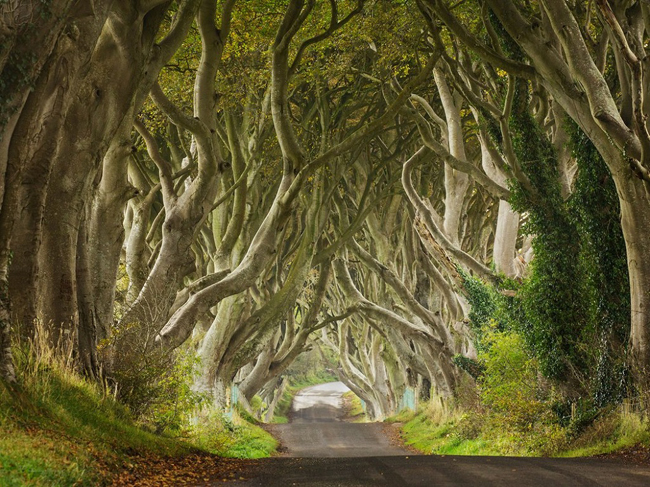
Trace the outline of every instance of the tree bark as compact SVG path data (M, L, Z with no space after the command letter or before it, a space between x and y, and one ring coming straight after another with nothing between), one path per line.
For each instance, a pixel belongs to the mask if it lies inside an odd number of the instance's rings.
M55 21L67 20L68 24L65 33L49 44L55 47L39 74L35 87L18 113L20 118L13 117L15 126L11 133L5 131L2 143L8 152L2 152L1 160L8 156L12 167L18 168L15 176L7 179L17 186L14 190L14 203L6 200L2 210L17 222L17 227L1 233L4 245L16 248L9 275L12 306L12 319L23 328L23 333L29 335L33 333L33 322L36 318L37 275L38 271L36 258L41 240L41 226L47 188L53 162L56 157L61 130L69 107L79 88L79 84L87 72L87 65L108 14L112 0L95 2L90 12L89 7L80 3L71 10L69 18L61 12ZM48 52L38 45L39 55ZM64 2L56 2L59 6Z
M48 189L43 237L39 258L43 271L39 286L38 316L51 328L51 340L56 343L63 331L70 329L72 334L77 330L79 317L75 266L77 242L84 203L89 199L98 170L114 136L134 102L134 98L143 79L156 35L167 6L158 6L149 11L138 11L139 6L117 3L94 50L89 70L72 105L67 113L51 183ZM110 74L116 72L122 73L117 79Z
M516 248L516 243L518 234L519 218L519 214L515 212L507 201L500 200L498 208L497 224L494 235L494 241L492 254L495 267L497 271L502 273L511 278L517 276L517 270L515 265L515 261L517 253Z
M92 250L89 256L90 282L93 296L92 311L86 313L92 315L96 321L97 342L108 338L114 319L113 307L115 299L116 279L124 237L123 219L125 206L128 200L135 196L136 190L128 183L127 174L128 160L133 151L131 137L132 113L128 113L124 119L103 160L99 184L95 192L91 210L89 214L88 231L89 246Z

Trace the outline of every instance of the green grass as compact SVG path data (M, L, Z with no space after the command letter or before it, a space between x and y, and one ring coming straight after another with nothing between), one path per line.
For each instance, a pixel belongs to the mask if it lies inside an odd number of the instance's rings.
M623 406L615 412L599 419L583 431L564 451L560 452L558 456L567 457L590 456L600 454L611 453L637 445L650 446L650 423L647 417L643 418L640 414L629 411L627 407Z
M92 486L107 484L112 473L128 464L130 455L135 452L143 455L166 456L184 455L193 450L191 446L173 439L154 435L137 427L125 409L100 391L98 387L83 380L74 374L45 367L30 374L19 389L11 391L0 385L0 485L7 486L65 486L69 485Z
M193 437L193 442L202 449L226 458L245 458L252 459L268 457L276 451L278 444L277 440L258 425L254 424L255 419L235 410L231 418L215 410L203 412L199 419L199 424L196 428Z
M559 456L566 457L590 456L613 452L636 445L650 446L650 424L642 415L626 411L624 407L600 418L584 430L575 434L558 426L549 426L544 430L537 430L529 435L514 430L499 422L474 412L462 414L453 412L441 415L425 406L415 413L407 411L386 420L403 423L401 428L405 443L426 454L469 455Z
M218 421L206 422L202 417L197 427L184 429L182 438L155 434L137 424L128 409L114 400L112 396L96 384L82 378L67 366L48 359L39 359L19 352L17 362L21 385L10 389L0 383L0 487L25 486L108 486L115 475L142 459L158 459L183 456L200 451L213 453L224 457L255 458L270 456L278 446L276 440L264 430L236 415L226 422L218 412L209 413Z
M452 420L438 424L432 422L425 413L420 413L404 424L402 428L406 444L424 453L433 454L466 455L498 455L500 452L492 447L486 439L464 439L456 433L457 422Z
M367 422L367 418L360 399L354 392L350 391L343 394L343 398L347 407L348 408L346 412L347 416L347 420L356 423Z

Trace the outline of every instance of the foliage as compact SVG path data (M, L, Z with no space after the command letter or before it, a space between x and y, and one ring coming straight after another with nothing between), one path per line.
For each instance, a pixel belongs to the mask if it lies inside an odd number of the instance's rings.
M471 308L468 316L471 328L475 335L477 349L483 348L482 341L483 328L488 327L497 310L497 299L494 289L487 285L479 278L469 275L461 269L458 270L463 280L463 287L467 294L468 302Z
M561 191L557 156L552 143L529 111L531 87L527 81L517 80L509 126L512 136L512 147L530 186L512 182L512 206L527 217L523 231L533 236L534 258L530 266L529 274L516 296L506 306L510 326L520 332L527 345L539 362L540 370L546 377L568 384L574 397L568 399L569 403L583 404L580 409L589 410L591 401L596 408L619 401L624 397L626 378L626 349L630 327L629 288L624 241L620 224L618 196L605 162L586 135L572 122L562 128L570 136L572 155L579 166L571 197L567 200ZM505 53L515 61L526 61L523 52L503 28L496 17L491 14L490 19L498 35ZM503 306L497 305L493 318L497 319Z
M584 268L589 297L589 319L593 335L587 345L595 350L593 380L591 386L591 392L597 408L620 402L626 394L627 374L627 348L630 326L630 295L625 243L620 222L620 207L614 182L604 161L588 137L573 123L567 123L567 130L571 137L571 148L578 165L578 172L573 193L569 202L581 239L580 259Z
M586 326L586 294L584 272L578 257L580 252L580 238L562 197L557 166L557 157L551 143L525 108L528 98L528 84L520 83L515 95L515 108L510 124L513 135L513 148L531 184L534 194L517 184L514 188L513 206L519 211L528 213L528 218L524 231L534 236L533 245L535 256L531 265L530 275L521 291L521 301L525 317L521 324L521 331L528 345L539 359L541 370L547 377L567 380L572 367L584 368L584 358L580 355L579 344Z
M639 445L650 446L650 426L646 417L638 412L633 412L624 406L600 417L588 427L578 433L574 433L567 429L551 423L544 428L537 428L527 434L521 434L499 423L493 423L488 415L480 411L461 412L457 410L443 418L436 416L433 420L426 406L417 413L395 419L406 422L402 427L402 433L405 443L424 453L459 455L504 455L529 456L550 455L562 457L572 457L589 456L613 452Z
M484 367L482 363L478 361L460 354L456 354L453 358L453 362L455 366L468 373L472 378L477 379L485 372Z
M191 351L183 350L178 352L173 368L162 376L157 382L155 397L151 402L148 413L145 417L154 425L157 431L167 431L177 433L187 424L190 415L203 401L208 400L206 396L196 392L192 388L193 382L197 373L198 359Z
M555 392L548 382L541 378L538 361L530 355L522 337L515 331L500 331L493 328L484 330L484 349L479 355L478 359L484 370L477 383L479 403L475 405L463 405L452 402L447 404L435 398L413 418L403 425L408 444L428 453L447 454L488 454L545 455L557 453L567 442L568 430L559 425L553 407L555 403Z
M479 382L483 404L493 412L497 414L505 414L517 425L530 423L539 415L542 402L539 397L540 393L537 377L538 371L537 362L526 353L521 337L513 332L492 332L486 338L490 345L488 349L478 356L484 365L484 373Z
M464 291L470 306L469 319L469 325L474 335L476 348L480 351L488 347L484 342L484 333L488 330L504 330L512 326L511 320L516 319L513 312L513 298L500 293L500 289L517 290L521 287L518 282L502 278L498 287L486 283L479 278L471 275L460 268L458 270L462 280Z
M503 332L495 331L488 335L489 348L479 356L485 367L485 372L479 381L479 388L482 405L486 408L485 417L490 427L488 434L493 434L498 431L508 432L511 436L511 441L517 447L535 453L546 454L556 452L566 439L567 432L558 424L553 409L556 394L552 387L541 378L538 361L527 352L524 342L521 336L515 332Z

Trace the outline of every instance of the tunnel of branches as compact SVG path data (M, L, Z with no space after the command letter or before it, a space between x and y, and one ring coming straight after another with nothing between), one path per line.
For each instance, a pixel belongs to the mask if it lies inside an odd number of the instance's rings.
M287 370L305 351L336 357L332 372L366 402L370 417L380 419L394 413L406 388L445 400L482 375L481 355L493 330L517 329L544 376L571 397L589 396L602 405L644 388L650 364L650 165L648 43L650 32L650 4L640 1L598 1L288 0L96 0L92 2L52 1L7 3L0 26L6 40L0 47L0 285L0 370L5 381L16 381L10 343L39 339L74 359L77 368L90 377L121 385L138 363L170 363L191 355L198 370L193 386L224 406L235 384L244 402L259 394L271 404Z

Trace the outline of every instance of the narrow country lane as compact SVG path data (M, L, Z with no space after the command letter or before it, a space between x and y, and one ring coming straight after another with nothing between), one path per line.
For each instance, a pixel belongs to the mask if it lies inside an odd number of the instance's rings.
M358 457L408 455L407 451L391 444L383 431L384 427L379 423L349 423L342 421L342 395L349 390L341 381L306 388L295 396L292 408L291 423L273 426L272 432L278 437L287 456L296 457Z
M384 434L382 424L355 424L342 421L341 395L347 390L340 382L306 388L294 400L292 421L288 424L273 427L285 450L284 456L248 462L234 478L240 478L226 483L243 487L280 487L301 486L324 487L386 486L395 487L410 486L437 487L441 486L574 487L582 486L647 487L650 483L650 468L627 464L614 460L588 459L566 459L413 455L392 444ZM202 485L225 485L223 482Z

